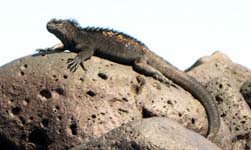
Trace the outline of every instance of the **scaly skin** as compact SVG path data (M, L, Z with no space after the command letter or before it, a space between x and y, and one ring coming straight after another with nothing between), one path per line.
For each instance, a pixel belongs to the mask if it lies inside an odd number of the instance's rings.
M44 49L39 51L55 50L62 51L67 50L78 53L76 57L68 60L68 67L70 71L75 72L79 65L83 65L84 61L88 59L93 55L113 61L119 63L133 66L135 71L139 72L145 75L151 76L163 82L167 82L166 77L170 79L177 84L189 92L201 102L205 109L208 117L209 126L208 127L208 138L213 139L218 131L220 126L220 119L218 111L215 103L213 99L210 95L208 91L197 81L192 77L188 75L184 72L179 70L170 64L162 58L158 56L149 50L144 44L133 38L123 33L117 32L112 30L99 28L81 28L76 22L69 20L59 20L53 19L47 23L47 27L48 31L55 35L56 37L60 39L62 43L50 48Z

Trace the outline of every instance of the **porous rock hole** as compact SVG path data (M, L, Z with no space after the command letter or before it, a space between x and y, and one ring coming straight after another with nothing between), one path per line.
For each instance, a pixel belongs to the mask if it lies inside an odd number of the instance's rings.
M51 91L47 89L44 89L40 91L40 95L48 99L52 97L52 95Z

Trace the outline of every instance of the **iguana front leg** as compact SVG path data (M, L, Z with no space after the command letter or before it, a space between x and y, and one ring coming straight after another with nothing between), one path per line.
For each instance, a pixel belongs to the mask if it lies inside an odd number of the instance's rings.
M42 49L38 49L35 51L38 51L40 53L51 51L61 51L59 52L66 50L64 44L62 43L58 43L60 44L57 44L51 47Z
M78 51L78 48L80 52L78 54L75 58L69 58L68 61L68 68L71 72L75 72L77 69L80 64L85 71L84 65L83 62L84 64L84 61L88 59L92 56L93 56L94 52L94 50L91 46L81 45L77 45L76 47L76 51Z

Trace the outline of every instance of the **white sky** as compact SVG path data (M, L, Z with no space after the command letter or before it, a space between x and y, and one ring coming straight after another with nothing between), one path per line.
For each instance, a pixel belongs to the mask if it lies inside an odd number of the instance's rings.
M74 18L83 26L92 26L109 27L126 33L137 38L147 45L151 50L163 57L168 61L179 68L184 69L192 65L199 57L212 54L214 51L219 50L225 53L234 61L244 65L249 68L251 67L250 55L251 47L251 0L152 0L72 0L7 0L0 1L0 39L1 43L0 54L0 65L4 64L20 57L34 53L35 49L48 47L58 43L60 41L46 30L46 22L52 18L64 19L67 18Z

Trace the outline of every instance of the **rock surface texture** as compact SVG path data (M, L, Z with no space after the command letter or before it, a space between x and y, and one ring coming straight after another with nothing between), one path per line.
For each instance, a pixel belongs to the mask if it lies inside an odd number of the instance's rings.
M115 129L95 140L93 140L83 145L78 146L70 150L95 150L99 149L102 150L113 149L122 150L120 149L127 150L187 150L196 150L194 149L203 150L221 150L218 147L198 134L189 130L185 128L181 125L177 123L166 118L158 117L149 118L137 121L134 121Z
M196 132L204 136L207 132L207 119L203 106L189 93L173 83L164 84L152 78L137 73L131 67L119 64L97 57L93 57L85 62L85 70L80 68L73 74L67 68L67 59L72 58L77 54L69 53L50 53L25 57L0 67L0 149L37 150L72 149L94 149L93 147L104 149L188 149L220 149L206 139L193 132ZM222 120L220 131L213 142L223 149L249 150L251 146L250 138L251 124L251 115L249 106L243 97L241 91L249 92L242 87L247 80L251 80L251 74L249 70L239 65L232 63L228 57L218 51L211 56L200 59L187 73L199 80L210 92L217 102ZM188 131L185 127L193 131Z
M251 72L246 68L240 65L234 63L225 55L219 52L215 52L212 56L202 58L196 62L194 66L190 68L188 73L193 76L201 82L211 93L215 98L217 102L220 115L230 132L230 137L222 136L217 143L225 144L221 141L224 139L228 141L228 137L232 146L228 149L241 150L247 150L251 149L251 113L250 108L244 98L240 92L243 88L243 84L251 79ZM225 148L224 146L221 147Z

